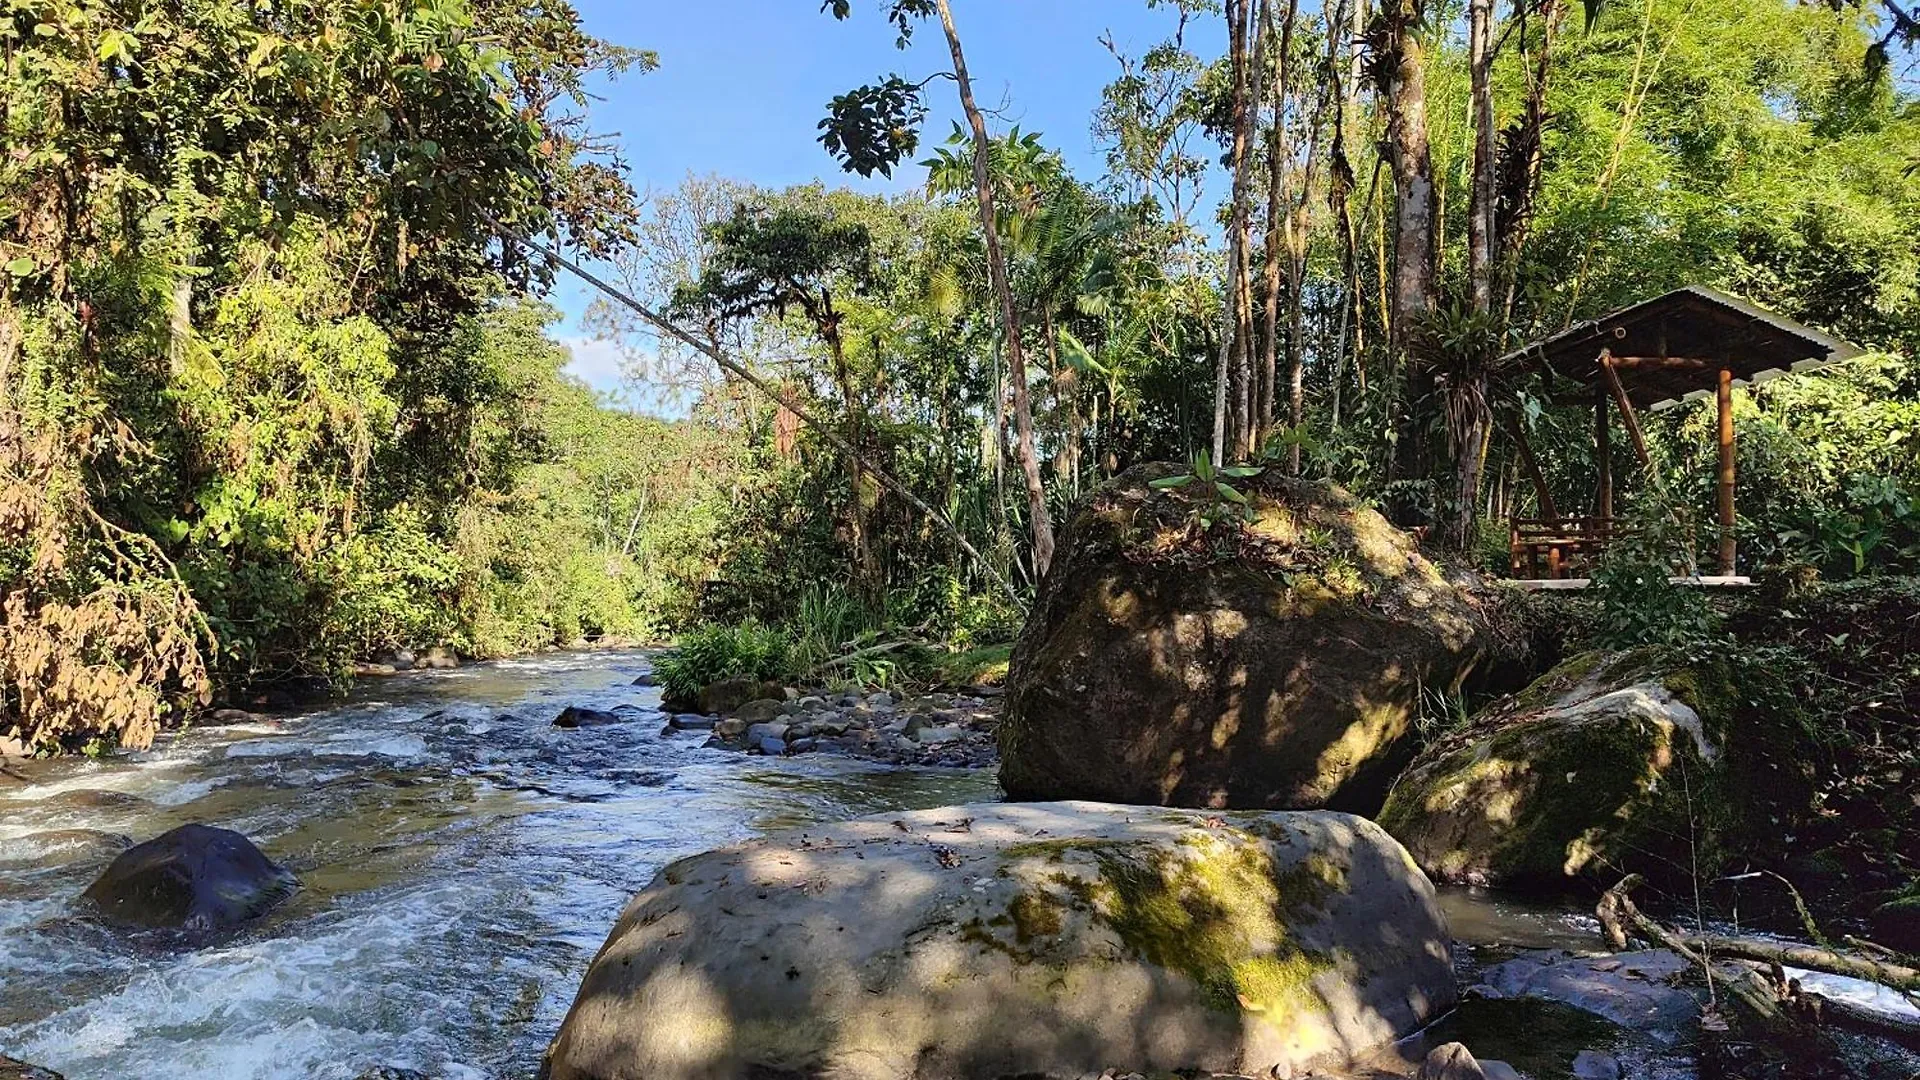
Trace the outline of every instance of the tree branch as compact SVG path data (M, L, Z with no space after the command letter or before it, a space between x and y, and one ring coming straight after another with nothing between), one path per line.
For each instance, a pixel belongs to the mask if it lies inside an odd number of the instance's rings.
M878 481L925 515L953 540L990 579L1000 587L1017 608L1025 608L1012 584L941 514L893 476L860 453L855 447L796 401L788 401L756 373L638 301L517 228L502 223L483 209L477 212L504 239L546 257L627 308L648 323L701 354L785 408L864 469Z

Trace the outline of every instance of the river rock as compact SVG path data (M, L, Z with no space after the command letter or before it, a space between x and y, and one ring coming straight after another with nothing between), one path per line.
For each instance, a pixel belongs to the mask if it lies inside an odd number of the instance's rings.
M605 726L624 722L627 718L611 711L575 706L568 706L551 722L554 727L571 729L576 728Z
M1434 1048L1426 1057L1416 1075L1416 1080L1489 1080L1488 1073L1464 1044L1453 1042Z
M676 730L709 730L715 727L715 718L691 714L677 714L670 717L669 726Z
M628 906L592 964L545 1063L550 1080L688 1080L752 1076L814 1076L848 1080L916 1080L1051 1074L1096 1074L1116 1061L1144 1071L1203 1070L1281 1074L1363 1053L1421 1027L1455 1000L1448 935L1429 884L1391 838L1367 820L1329 812L1211 814L1079 802L974 805L871 817L768 837L671 863Z
M1478 657L1486 623L1468 594L1420 554L1411 537L1340 489L1290 480L1275 471L1236 483L1250 501L1245 521L1228 515L1203 534L1194 516L1209 505L1150 484L1185 474L1185 468L1160 464L1134 467L1086 499L1062 531L1056 556L1013 651L1000 742L1003 784L1012 798L1087 797L1134 803L1210 807L1332 807L1371 813L1413 752L1413 722L1423 694L1457 687Z
M108 921L125 925L174 928L202 931L231 927L265 913L291 895L298 886L294 875L271 861L246 837L230 830L198 824L185 824L125 851L116 858L83 895Z
M435 646L428 649L415 660L416 667L444 670L458 668L460 664L457 652L445 646Z
M777 683L744 678L730 678L710 684L701 690L698 699L699 712L711 714L731 715L748 702L763 699L785 700L785 688Z
M751 724L757 724L769 721L783 714L783 708L785 701L772 698L760 698L743 704L733 711L734 716Z
M1671 1046L1692 1037L1700 1010L1700 1000L1691 992L1672 985L1691 965L1670 951L1653 950L1602 956L1574 956L1561 951L1529 951L1483 971L1483 982L1499 996L1540 998L1571 1006Z
M53 1071L0 1055L0 1080L63 1080L62 1076Z
M1676 868L1698 863L1701 874L1712 873L1727 850L1775 841L1786 824L1791 755L1781 760L1766 732L1777 729L1780 721L1757 716L1739 723L1739 739L1729 740L1731 704L1755 688L1734 688L1716 662L1673 658L1657 650L1577 656L1459 730L1426 747L1394 788L1378 820L1438 879L1490 885L1563 885L1570 876L1594 875L1610 883L1628 869L1671 881ZM1779 799L1780 809L1756 810L1760 799Z

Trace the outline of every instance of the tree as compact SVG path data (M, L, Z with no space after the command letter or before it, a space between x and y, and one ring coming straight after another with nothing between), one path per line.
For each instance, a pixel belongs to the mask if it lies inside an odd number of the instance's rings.
M908 44L915 20L937 12L949 46L953 77L973 137L975 185L989 277L1000 307L1019 458L1027 491L1035 576L1043 578L1051 562L1054 544L1051 520L1036 447L1021 328L1000 243L989 166L991 141L973 93L961 43L947 0L891 0L887 16L900 30L899 46ZM890 175L891 167L918 145L917 127L925 112L918 99L919 86L894 76L881 83L860 88L831 102L829 117L821 122L821 141L849 170L868 175L877 170ZM850 15L850 0L826 0L822 7L841 20Z
M843 326L846 315L835 294L858 294L872 287L875 271L872 238L864 225L827 214L788 206L767 209L738 205L732 217L711 229L715 250L698 278L680 285L674 292L672 310L675 315L695 314L728 321L797 308L827 350L848 426L847 440L854 448L871 455L862 382L854 371ZM858 453L848 458L851 484L846 505L853 558L853 577L869 602L877 602L881 581L874 555L868 507L875 496Z

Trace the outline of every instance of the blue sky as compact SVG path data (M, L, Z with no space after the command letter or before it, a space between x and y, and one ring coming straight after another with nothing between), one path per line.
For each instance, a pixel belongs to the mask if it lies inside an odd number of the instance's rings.
M601 86L591 112L596 131L617 133L640 191L671 189L689 174L714 173L771 187L821 180L869 191L902 191L923 181L925 171L908 164L892 178L867 180L841 172L816 141L816 126L832 96L892 71L917 80L950 65L938 22L921 24L908 51L896 51L894 28L883 19L882 0L853 0L854 16L842 23L821 12L815 0L575 0L589 32L616 43L657 51L659 70ZM1086 179L1104 175L1105 165L1089 127L1102 90L1119 69L1099 38L1110 31L1119 48L1135 56L1172 33L1177 19L1169 8L1150 9L1144 0L953 0L954 14L982 108L1000 110L988 123L997 133L1014 124L1038 132ZM575 350L573 372L604 391L623 387L617 350L583 338L576 321L588 298L585 288L570 280L561 282L553 299L567 316L553 331ZM945 139L960 111L950 80L928 84L929 115L922 150ZM1188 44L1205 55L1224 49L1224 31L1216 19L1189 29Z

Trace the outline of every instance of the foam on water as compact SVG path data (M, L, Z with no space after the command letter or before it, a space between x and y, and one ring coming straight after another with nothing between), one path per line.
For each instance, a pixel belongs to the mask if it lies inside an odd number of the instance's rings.
M624 903L666 861L767 828L862 813L996 797L991 779L977 774L890 770L828 757L769 761L702 749L703 736L656 737L660 717L598 729L557 730L547 722L562 705L658 707L657 691L630 685L647 664L643 652L560 653L379 680L359 700L266 723L188 730L145 752L97 762L34 763L22 786L0 784L0 907L0 1052L54 1068L73 1080L203 1076L279 1080L348 1080L379 1064L457 1080L530 1076L570 1002L582 972ZM55 830L98 830L143 839L190 820L239 829L302 877L304 888L289 903L234 938L197 944L105 929L82 919L73 901L111 855L110 837L32 839Z

